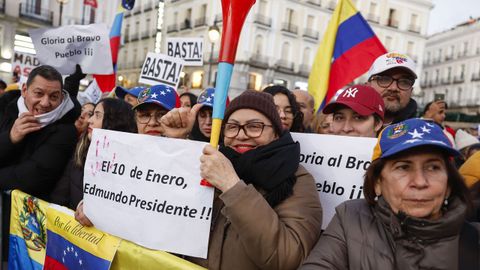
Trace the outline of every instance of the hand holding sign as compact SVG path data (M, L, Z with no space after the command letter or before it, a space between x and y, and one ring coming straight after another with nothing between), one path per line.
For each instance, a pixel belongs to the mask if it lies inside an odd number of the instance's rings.
M167 137L174 138L186 138L191 131L196 120L196 116L198 112L202 106L202 104L195 104L192 109L183 107L179 108L175 108L170 111L162 117L161 121L162 127L164 131L163 135Z
M208 179L208 182L223 192L225 192L235 185L240 180L233 167L232 163L220 152L211 145L206 145L203 150L203 154L200 158L201 165L200 166L201 175L204 179Z

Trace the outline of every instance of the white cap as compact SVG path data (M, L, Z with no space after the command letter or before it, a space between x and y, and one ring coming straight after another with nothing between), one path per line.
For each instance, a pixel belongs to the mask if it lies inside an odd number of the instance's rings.
M368 78L370 79L372 75L376 75L388 70L395 68L403 68L413 74L416 80L417 77L416 72L415 73L416 68L416 64L411 58L406 55L395 52L389 52L377 58L372 65L368 73Z
M456 132L455 139L455 143L457 147L458 150L460 150L466 147L470 146L474 144L480 143L479 139L472 135L468 133L461 129L460 129Z

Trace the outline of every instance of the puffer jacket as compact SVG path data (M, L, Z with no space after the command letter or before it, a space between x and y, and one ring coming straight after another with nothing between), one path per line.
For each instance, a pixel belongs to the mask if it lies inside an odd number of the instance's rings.
M380 269L384 270L435 269L453 270L458 269L458 253L460 233L465 222L466 206L459 199L451 198L448 208L440 219L432 221L424 219L417 219L400 214L394 214L384 199L380 197L375 207L370 207L364 199L348 201L337 206L335 215L302 267L300 269L304 270L319 269ZM474 231L479 230L476 225Z
M253 185L246 185L242 180L225 193L221 194L214 200L213 217L207 260L192 258L186 259L212 270L220 269L231 270L270 269L274 270L289 269L296 269L308 255L319 237L322 219L322 210L313 178L301 165L296 173L297 180L294 186L292 195L272 209L263 196Z

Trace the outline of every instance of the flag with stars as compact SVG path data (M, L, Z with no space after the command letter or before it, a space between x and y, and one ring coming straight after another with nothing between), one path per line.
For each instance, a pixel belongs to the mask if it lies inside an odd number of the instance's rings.
M80 270L85 269L108 270L111 264L117 249L120 243L120 239L97 230L92 227L85 227L79 224L74 218L72 213L65 208L53 205L47 209L47 240L46 255L44 265L44 270Z

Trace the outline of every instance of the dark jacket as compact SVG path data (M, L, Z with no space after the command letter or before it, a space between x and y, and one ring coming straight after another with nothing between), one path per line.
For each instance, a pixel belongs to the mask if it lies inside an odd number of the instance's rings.
M0 190L19 189L34 196L48 201L50 193L64 170L65 166L72 155L77 141L77 137L74 122L78 116L74 108L60 119L38 131L29 134L20 142L14 145L10 140L10 131L18 115L17 101L20 95L20 91L12 91L6 93L0 97Z
M293 189L293 194L272 209L263 196L253 185L247 185L242 181L238 182L234 187L214 199L212 223L207 260L188 258L193 262L212 270L219 269L240 270L263 269L296 269L306 257L317 240L320 234L322 218L322 210L313 178L301 165L296 173L297 181Z
M72 158L68 163L62 177L60 179L56 185L51 195L51 202L54 203L65 206L71 209L75 210L78 204L83 198L83 183L84 169L79 167L74 164L74 160Z
M395 215L381 196L377 204L371 208L364 199L348 201L337 206L335 215L302 267L300 269L304 270L319 269L380 269L384 270L435 269L454 270L458 268L459 240L460 233L465 222L466 205L456 198L451 199L447 209L441 218L433 221L422 219L417 219L400 214ZM477 248L480 243L476 243Z

